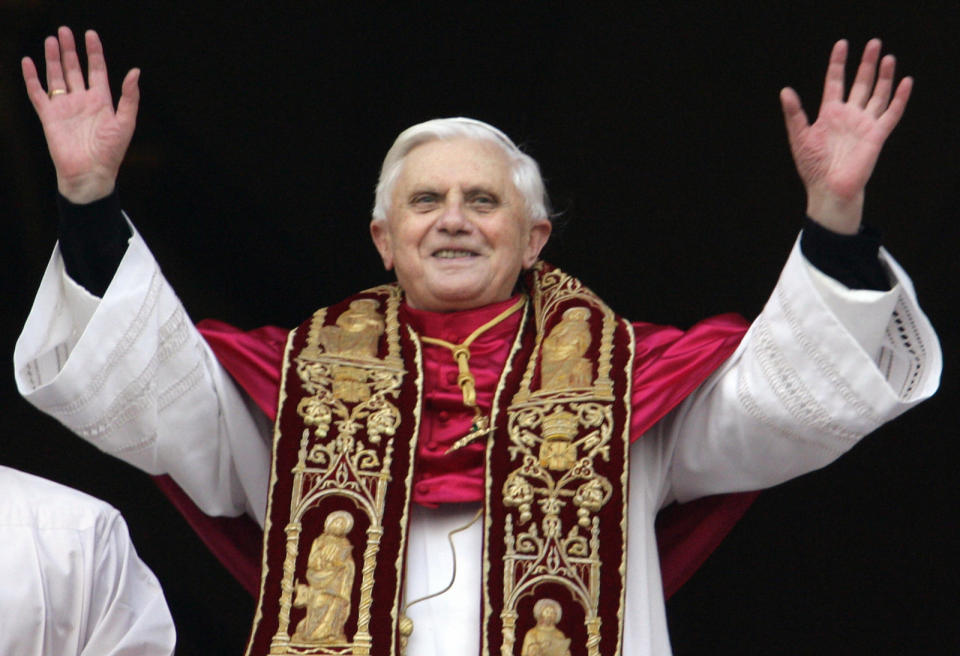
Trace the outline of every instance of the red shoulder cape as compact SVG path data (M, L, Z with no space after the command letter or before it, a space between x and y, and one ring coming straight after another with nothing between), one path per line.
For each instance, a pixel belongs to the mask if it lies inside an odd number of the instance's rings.
M705 320L687 331L644 323L634 324L637 345L633 385L634 411L631 421L631 439L636 439L685 398L736 349L748 326L740 316L729 314ZM681 505L674 504L659 513L656 524L664 592L668 598L689 578L719 544L750 505L757 492L711 496ZM268 326L247 333L220 321L206 320L198 323L198 328L223 366L271 420L275 419L283 356L288 330ZM157 483L229 572L255 597L259 591L262 531L250 517L211 517L203 513L168 476L156 477Z

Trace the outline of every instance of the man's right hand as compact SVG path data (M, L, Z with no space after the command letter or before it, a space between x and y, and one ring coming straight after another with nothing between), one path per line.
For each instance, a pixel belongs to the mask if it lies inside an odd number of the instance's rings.
M27 93L42 123L48 147L57 173L58 189L66 199L77 204L89 203L109 195L114 189L119 168L134 132L139 101L139 69L131 69L124 78L119 103L114 111L102 45L97 34L89 29L85 35L89 89L85 83L73 35L69 28L60 26L57 37L48 37L44 42L47 85L47 91L42 87L34 62L27 56L21 62Z

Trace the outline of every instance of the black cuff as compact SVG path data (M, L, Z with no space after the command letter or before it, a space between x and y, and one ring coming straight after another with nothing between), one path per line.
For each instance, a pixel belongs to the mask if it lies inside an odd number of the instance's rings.
M859 234L847 235L834 232L822 226L807 216L804 222L800 240L801 251L806 259L823 273L851 289L864 289L886 291L891 289L890 280L879 258L879 250L881 239L879 231L868 226L861 226Z
M59 226L59 245L65 268L70 278L96 296L103 296L126 251L132 232L121 211L118 193L115 189L109 196L88 204L74 204L58 193L57 200L60 219Z

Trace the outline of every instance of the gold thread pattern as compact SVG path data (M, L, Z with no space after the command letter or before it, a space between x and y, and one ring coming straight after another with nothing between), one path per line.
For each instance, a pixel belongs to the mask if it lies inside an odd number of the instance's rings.
M398 313L400 290L393 285L366 291L367 297L354 300L329 326L325 310L316 312L308 330L306 345L294 359L298 376L305 394L295 408L304 425L296 464L292 470L293 484L281 591L278 629L271 642L270 654L368 655L373 641L369 632L375 569L381 540L395 434L402 418L396 404L405 372L400 355ZM312 541L303 583L294 579L305 513L332 501L349 505L366 520L366 540L360 562L359 602L350 604L357 567L352 543L346 536L354 526L354 514L341 509L327 514L323 533ZM290 636L290 615L294 607L306 608L306 614ZM349 637L344 630L352 613L356 614L356 631ZM379 359L376 352L384 335L387 343L387 357Z
M557 601L549 598L541 598L535 604L532 612L537 624L526 632L522 645L521 656L570 656L570 641L556 625L562 618L562 607Z
M352 543L346 537L355 522L348 511L334 511L326 517L323 533L313 541L309 555L306 574L307 583L297 583L294 606L306 607L306 615L298 624L293 636L294 641L318 644L340 644L348 642L344 630L349 613L355 568Z
M624 463L611 463L611 449L615 431L613 382L610 378L616 318L612 311L575 279L555 269L542 272L533 297L537 337L521 383L508 410L507 429L509 462L515 463L501 489L503 505L508 509L504 522L504 556L501 656L514 656L520 601L547 583L567 590L571 600L583 608L587 655L600 656L600 637L601 509L612 499L615 483L625 500L627 450L623 449ZM555 626L559 619L561 603L552 599L540 599L535 606L538 625L526 632L521 649L522 656L532 654L569 655L570 640ZM555 612L542 610L556 603L556 616L551 630L541 624L536 608L551 619ZM595 360L587 357L593 341L591 322L600 328ZM550 314L562 318L546 331ZM576 522L565 524L565 518L575 509ZM616 524L624 540L625 520ZM615 436L628 444L628 432ZM619 473L613 481L601 472ZM539 366L539 387L532 390Z

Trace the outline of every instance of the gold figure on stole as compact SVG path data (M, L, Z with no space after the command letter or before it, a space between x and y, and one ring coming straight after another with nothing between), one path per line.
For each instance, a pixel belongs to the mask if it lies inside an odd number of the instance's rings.
M378 342L385 329L384 318L377 312L378 302L374 299L359 299L351 302L349 308L336 318L336 326L325 326L320 331L319 340L328 353L355 358L371 359L376 357Z
M353 517L347 511L335 511L328 515L324 524L324 532L313 541L308 559L306 575L307 584L298 583L294 605L298 607L306 607L306 616L298 623L293 637L294 641L323 645L348 643L343 629L350 612L352 591L355 572L351 542L345 537L353 527Z
M584 307L574 307L566 310L561 321L553 328L543 342L543 357L541 367L541 391L552 391L589 387L592 383L593 374L591 361L584 356L591 343L590 326L588 322L590 311Z
M545 598L537 601L534 606L533 613L537 621L536 625L525 633L522 647L521 656L570 656L570 641L561 630L556 627L562 616L562 610L560 604L552 599Z

